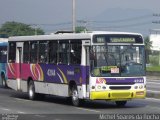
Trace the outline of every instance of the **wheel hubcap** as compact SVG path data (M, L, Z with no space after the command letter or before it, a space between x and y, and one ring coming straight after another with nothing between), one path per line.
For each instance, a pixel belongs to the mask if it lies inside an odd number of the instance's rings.
M29 94L32 98L33 94L32 85L29 90Z
M78 98L78 94L76 90L74 90L73 93L72 97L75 102Z

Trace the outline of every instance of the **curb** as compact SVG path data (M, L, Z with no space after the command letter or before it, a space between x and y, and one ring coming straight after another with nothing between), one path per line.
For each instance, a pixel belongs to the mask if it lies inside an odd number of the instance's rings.
M147 94L146 97L151 98L153 98L160 99L160 91L155 91L147 90Z

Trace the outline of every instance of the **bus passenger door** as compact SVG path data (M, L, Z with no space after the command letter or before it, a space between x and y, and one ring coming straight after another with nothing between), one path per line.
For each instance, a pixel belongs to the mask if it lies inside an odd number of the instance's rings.
M17 78L16 76L17 83L17 90L21 90L21 70L22 56L22 52L23 44L21 41L19 44L19 41L16 45L16 65L17 63L16 67L17 73L16 71L17 75L16 74Z
M89 78L90 74L89 76L90 72L89 74L90 70L88 69L90 69L89 65L90 66L89 58L90 59L89 55L90 51L90 40L83 40L82 43L82 51L81 64L85 66L85 68L83 69L85 69L83 73L85 77L84 80L85 78L85 82L83 88L83 94L84 98L89 98L89 92L90 94L89 85L89 80L90 76Z
M86 92L88 97L89 95L89 77L90 69L89 71L90 61L90 56L89 58L90 54L89 56L90 52L89 54L90 48L89 46L86 46L86 67L87 65L86 70Z

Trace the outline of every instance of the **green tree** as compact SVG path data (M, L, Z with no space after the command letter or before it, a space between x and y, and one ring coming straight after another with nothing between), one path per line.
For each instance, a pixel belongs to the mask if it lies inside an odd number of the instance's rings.
M4 33L8 35L9 36L22 36L31 35L35 35L35 33L38 35L43 35L44 33L44 31L42 29L38 28L34 29L36 28L33 28L29 25L22 23L11 21L13 22L6 22L5 25L4 23L0 29L0 33Z
M149 38L150 37L146 37L144 40L145 45L145 49L146 53L145 51L146 55L145 53L146 57L146 63L147 63L151 62L149 60L149 55L151 52L152 43Z
M87 31L86 27L81 26L77 26L79 27L76 27L76 33L79 33Z

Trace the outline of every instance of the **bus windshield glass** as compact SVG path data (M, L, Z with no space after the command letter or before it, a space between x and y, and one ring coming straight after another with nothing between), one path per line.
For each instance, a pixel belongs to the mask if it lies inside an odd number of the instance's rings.
M107 45L95 45L91 47L90 56L90 63L92 76L100 76L104 77L111 76L109 77L116 76L141 76L145 75L145 67L144 46L136 45Z

